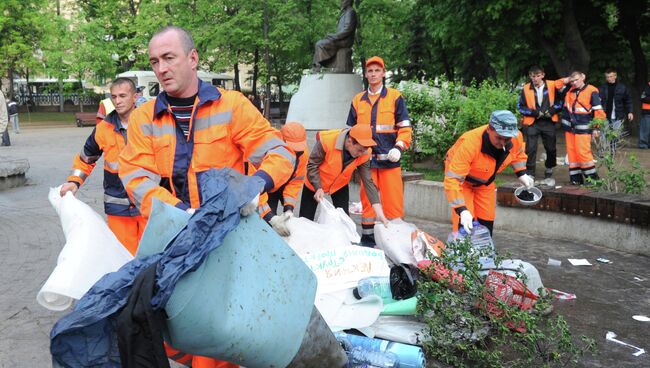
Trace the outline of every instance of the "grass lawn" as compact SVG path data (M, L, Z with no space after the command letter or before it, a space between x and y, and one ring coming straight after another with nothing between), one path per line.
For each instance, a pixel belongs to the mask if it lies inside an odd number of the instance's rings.
M32 112L30 113L19 113L19 117L20 125L24 125L28 126L33 125L61 125L62 123L67 124L74 124L75 120L74 113L70 112L66 112L62 113L58 112Z

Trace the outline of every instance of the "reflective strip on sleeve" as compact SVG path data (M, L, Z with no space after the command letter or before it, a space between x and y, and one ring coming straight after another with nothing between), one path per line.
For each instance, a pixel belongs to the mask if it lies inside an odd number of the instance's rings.
M284 205L291 205L295 207L297 203L296 199L293 199L295 198L285 196L283 199L284 201Z
M562 119L562 125L564 125L568 127L571 127L571 122L565 119Z
M263 215L264 214L272 210L268 204L263 204L258 207L258 213Z
M405 120L398 122L396 125L398 128L411 127L411 123L410 120Z
M72 171L71 176L76 176L84 180L89 176L82 171L83 170L76 169Z
M105 194L104 195L104 202L107 203L122 205L130 206L131 203L128 198L119 198Z
M122 179L123 183L128 183L134 179L134 178L141 177L146 177L151 180L157 185L160 183L161 177L158 175L148 170L141 168L139 168L133 172L124 176Z
M289 161L290 161L292 167L293 165L294 167L296 158L295 155L290 152L286 147L282 146L283 147L277 147L272 149L267 153L272 153L281 155L283 157Z
M373 158L380 161L387 160L388 160L388 154L373 154Z
M268 152L275 148L282 148L289 156L293 156L284 146L284 142L280 139L275 137L264 143L253 152L247 159L254 165L259 165ZM284 156L280 151L274 152L280 154ZM296 161L291 160L292 164Z
M460 198L449 201L450 206L454 207L463 206L465 205L465 202L463 198Z
M159 186L155 183L150 181L144 181L138 186L133 190L133 195L135 202L135 203L138 208L142 208L141 207L144 197L148 191Z
M601 110L603 109L602 105L594 105L593 107L592 105L592 110Z
M380 124L376 125L375 129L377 132L386 131L391 131L395 130L395 125L378 125Z
M445 176L455 179L461 182L462 184L465 180L465 177L458 174L450 170L449 169L446 173L445 171Z
M582 107L576 107L574 111L574 112L579 113L577 112L583 113L587 113L590 111Z
M84 162L88 164L92 164L96 162L100 157L99 155L93 156L87 156L84 149L82 149L80 153L80 159Z
M517 169L525 167L526 163L524 162L516 162L512 164L512 167L515 169Z
M141 125L141 129L144 136L155 137L160 137L164 135L175 135L175 126L167 124L162 124L161 126L151 123Z
M197 119L194 123L194 128L195 132L201 130L207 129L214 126L222 125L228 123L232 120L232 111L226 111L220 113L214 114L207 117Z
M586 130L590 129L589 125L587 124L580 124L573 127L577 130Z
M114 162L106 161L104 163L106 167L107 167L112 170L118 170L118 166L119 166L118 162Z

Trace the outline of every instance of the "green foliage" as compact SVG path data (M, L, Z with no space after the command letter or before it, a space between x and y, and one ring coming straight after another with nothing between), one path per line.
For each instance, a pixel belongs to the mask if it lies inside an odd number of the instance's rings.
M646 177L650 174L650 170L644 169L637 158L634 154L622 154L620 149L624 144L622 138L626 135L624 131L617 131L611 128L606 121L594 121L591 125L600 127L601 137L595 141L595 151L598 158L599 156L598 166L601 178L595 180L591 178L587 178L587 184L593 189L598 191L621 192L631 194L644 194L649 186ZM618 150L612 150L610 144L615 141L618 141ZM625 158L627 158L628 166L624 165Z
M480 85L474 84L466 87L456 83L444 81L435 85L424 86L415 84L406 84L403 94L408 106L418 139L416 148L425 154L433 155L435 162L442 162L448 149L455 143L462 133L488 123L490 114L494 110L508 110L516 112L517 95L506 84L490 81L486 81Z
M535 304L533 311L523 311L516 307L501 302L497 305L504 313L499 317L485 314L479 306L487 290L484 286L484 279L480 274L479 256L487 256L486 252L474 250L469 239L447 243L447 247L441 256L432 258L449 269L461 262L465 268L458 271L463 276L462 285L444 277L440 282L422 281L417 284L420 295L418 302L418 313L422 315L428 327L428 339L424 345L427 354L437 360L455 367L556 367L575 366L583 355L595 352L595 340L583 336L577 339L572 335L566 320L562 316L552 317L545 316L550 308L550 296L544 294ZM525 327L525 332L518 332L508 329L507 325ZM517 278L525 282L524 274L518 273ZM432 269L430 273L424 279L431 280ZM502 262L497 255L496 264Z

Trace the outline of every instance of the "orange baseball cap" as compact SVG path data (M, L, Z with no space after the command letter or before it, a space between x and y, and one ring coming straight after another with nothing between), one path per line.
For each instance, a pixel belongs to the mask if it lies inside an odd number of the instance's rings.
M367 67L371 64L378 64L384 69L385 69L385 65L383 60L381 57L377 56L374 56L366 60L365 66Z
M296 152L301 152L307 150L306 133L305 129L303 125L297 122L287 122L281 129L280 131L285 142L290 148Z
M348 134L353 138L360 144L366 147L376 146L376 142L372 138L372 129L370 125L366 124L357 124L351 128Z

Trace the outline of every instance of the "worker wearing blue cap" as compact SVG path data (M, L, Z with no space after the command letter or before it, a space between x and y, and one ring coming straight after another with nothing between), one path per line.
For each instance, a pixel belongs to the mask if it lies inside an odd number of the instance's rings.
M464 133L448 151L445 160L445 169L444 188L450 205L452 209L452 220L453 230L457 231L462 225L469 234L473 226L472 222L476 220L492 232L496 209L496 188L494 182L495 176L509 165L512 166L520 182L527 188L533 187L534 183L532 177L526 174L526 163L527 159L523 138L517 127L517 120L514 114L507 110L498 110L491 113L489 123Z

